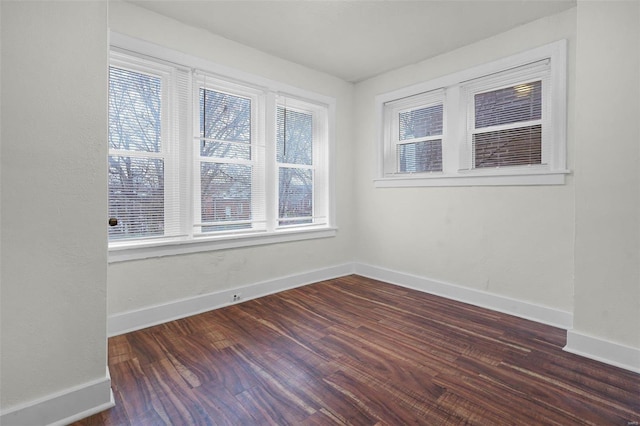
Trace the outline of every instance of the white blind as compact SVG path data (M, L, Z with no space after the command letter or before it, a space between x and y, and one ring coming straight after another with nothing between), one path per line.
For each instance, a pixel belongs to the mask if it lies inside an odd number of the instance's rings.
M328 192L328 181L317 171L326 169L326 117L317 106L282 97L277 107L276 128L276 146L278 194L278 226L283 227L289 226L327 223L326 197Z
M474 114L474 130L472 138L473 164L475 168L534 165L542 164L542 81L539 80L482 93L475 94L473 102Z
M548 84L549 61L545 60L482 78L472 83L467 90L467 126L469 150L462 162L463 168L478 169L518 166L540 167L545 165L548 139L544 136L549 129Z
M165 199L166 214L165 219L165 235L174 235L185 236L189 234L191 223L183 212L187 207L192 205L192 200L190 196L190 165L193 160L187 151L180 148L189 145L191 138L192 106L191 105L192 73L190 69L176 67L173 71L172 76L175 90L170 93L170 106L167 118L172 143L168 146L167 159L167 177Z
M264 147L257 144L257 98L251 94L218 85L215 79L200 75L196 89L198 106L197 111L198 129L194 147L199 159L195 178L200 189L195 224L197 232L205 233L264 229L265 215L265 195L263 178Z
M443 104L437 104L399 112L398 117L399 124L398 129L399 133L398 138L400 142L396 148L396 152L399 173L413 173L437 171L442 171L442 143L443 121Z
M173 237L185 234L180 214L181 190L187 177L179 171L180 157L177 147L186 127L188 111L183 110L188 106L189 72L139 58L113 53L109 73L109 198L108 207L109 217L117 219L117 225L109 227L109 241Z
M303 224L313 222L314 210L313 196L314 190L313 146L313 113L288 108L280 104L277 108L277 123L276 152L278 164L278 220L280 226Z
M164 188L165 184L165 161L162 116L164 107L162 94L164 87L162 75L149 74L111 66L109 76L109 216L118 219L118 225L109 227L109 239L142 238L164 236L165 230Z
M193 70L180 65L116 50L111 52L109 81L109 217L117 219L117 225L108 228L111 247L126 246L148 239L189 239L214 235L230 236L254 232L272 232L281 227L323 225L329 223L328 106L266 92L264 88L228 81L209 73Z

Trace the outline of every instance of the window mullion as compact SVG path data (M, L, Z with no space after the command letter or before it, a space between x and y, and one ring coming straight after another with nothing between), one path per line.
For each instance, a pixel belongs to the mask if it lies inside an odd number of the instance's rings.
M535 120L523 121L486 127L470 129L470 132L474 134L488 133L496 131L504 130L508 130L532 126L539 125L543 123L543 119L537 119Z
M190 215L192 224L191 235L198 235L202 233L202 228L199 224L202 222L201 217L201 178L200 174L201 166L199 147L200 141L200 104L199 95L201 83L198 77L192 74L193 84L191 106L192 104L192 138L188 148L190 152L189 161L191 165L190 169L191 183L190 187L191 197L190 201L191 209Z
M161 159L165 159L167 154L163 151L158 152L154 152L134 150L109 149L109 156L128 157L151 158ZM164 134L163 136L162 136L164 141Z
M251 166L256 162L253 160L249 160L234 158L230 158L210 157L198 155L198 160L202 163L207 163L230 164L235 164ZM256 145L252 145L251 148L256 149ZM197 139L196 142L197 144Z
M455 118L464 116L461 112L461 108L464 108L460 98L460 90L458 86L454 86L449 88L445 91L443 111L442 160L442 172L446 174L457 173L463 148L464 128L465 122Z
M277 94L271 91L266 93L265 112L265 130L263 134L265 147L263 156L264 166L265 198L265 215L267 232L273 232L276 227L278 216L278 185L279 167L276 166L276 149L277 143L276 139L277 131Z
M162 113L161 124L162 134L161 150L164 156L164 229L165 235L179 235L181 230L180 225L179 176L178 172L179 162L179 154L177 150L178 140L180 132L179 125L179 120L177 116L179 109L178 104L178 90L175 71L163 76L162 105L161 109Z
M412 143L424 142L443 139L443 135L441 132L441 134L422 137L407 139L399 140L395 141L396 148L399 145L414 144Z
M385 134L384 139L385 139L384 148L384 170L386 175L392 175L396 173L398 169L397 148L397 144L399 141L399 122L398 118L399 110L395 109L385 109L385 122L390 124L389 126L385 126L384 130Z
M179 171L180 185L179 189L180 195L180 221L183 235L190 239L193 238L194 230L194 215L193 210L194 206L192 201L194 197L193 178L193 169L194 165L193 158L193 147L190 142L193 135L192 131L196 129L192 125L191 120L195 120L196 110L193 101L193 71L190 69L185 69L179 72L180 78L179 82L180 90L180 94L178 104L179 111L177 111L180 129L177 142L177 146L172 147L179 153Z

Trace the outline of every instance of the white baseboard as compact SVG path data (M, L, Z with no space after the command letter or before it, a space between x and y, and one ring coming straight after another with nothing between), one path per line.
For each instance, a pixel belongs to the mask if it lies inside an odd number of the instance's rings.
M635 372L640 373L640 349L630 347L591 336L580 333L574 330L567 331L567 343L564 349L565 351L618 367Z
M240 302L260 297L316 282L353 274L353 264L349 263L282 277L235 288L171 302L166 304L153 306L137 310L111 315L108 319L108 335L113 336L201 313L233 304L232 300L233 294L241 294Z
M355 263L354 268L355 273L363 276L451 299L471 304L475 306L481 307L550 325L567 330L572 327L573 317L571 313L514 299L431 279L362 263Z
M623 346L577 333L571 330L573 323L572 313L453 284L357 262L334 266L293 275L286 276L231 289L110 316L108 320L108 335L113 336L193 315L233 304L231 300L233 294L241 293L241 302L316 282L339 277L355 273L363 276L451 299L571 331L567 333L568 341L564 350L589 358L640 373L640 350Z
M111 380L107 372L106 377L74 387L4 411L0 415L0 425L13 426L30 426L41 425L60 426L68 424L110 408L115 405L113 394L111 388Z

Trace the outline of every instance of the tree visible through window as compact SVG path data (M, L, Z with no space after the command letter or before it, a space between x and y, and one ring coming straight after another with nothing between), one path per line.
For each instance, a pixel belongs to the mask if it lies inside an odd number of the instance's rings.
M399 113L399 143L397 147L397 154L399 162L398 171L402 173L409 173L435 171L442 171L442 140L443 118L443 104L423 107Z
M164 160L161 154L162 148L161 112L162 106L161 97L162 81L160 77L110 66L109 81L109 200L108 204L109 216L118 218L118 226L109 227L109 239L117 239L159 236L164 234Z
M252 211L251 207L253 164L252 166L251 99L201 88L199 92L200 117L200 178L201 214L202 232L207 232L247 228L251 227Z
M117 219L117 225L109 228L109 247L112 253L122 253L126 259L131 253L146 253L161 247L162 253L199 251L215 247L239 246L296 240L303 231L305 239L334 233L330 226L329 119L335 100L264 79L243 83L231 76L227 78L172 61L131 54L115 48L111 51L109 73L109 217Z
M286 108L279 105L277 112L277 160L279 164L279 181L278 216L280 225L292 225L311 222L313 214L313 114Z

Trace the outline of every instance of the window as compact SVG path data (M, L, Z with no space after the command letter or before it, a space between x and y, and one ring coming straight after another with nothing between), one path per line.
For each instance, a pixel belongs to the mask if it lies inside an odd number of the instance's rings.
M282 227L289 227L327 223L326 197L327 193L326 182L326 159L317 153L322 150L320 141L326 138L326 126L321 125L326 121L326 111L313 105L290 98L280 98L277 108L277 164L278 186L278 224Z
M162 49L167 58L158 59L113 47L111 52L109 82L109 216L118 219L118 225L109 228L110 261L331 236L336 234L332 226L329 159L331 119L335 101L330 98L302 91L282 84L246 75L248 82L240 82L236 77L226 79L215 64ZM115 39L128 46L132 44L144 51L147 44L116 35ZM183 65L177 65L175 59L186 61Z
M259 92L232 86L222 81L199 75L197 81L197 128L194 132L194 150L197 154L196 174L194 188L200 195L195 202L197 204L194 233L212 235L218 232L265 229L264 177L260 176L261 164L264 160L264 142L260 147L257 126L258 106L261 102Z
M443 105L444 101L444 91L437 91L409 97L400 101L390 102L387 106L391 116L389 130L390 150L394 153L388 157L396 164L391 164L387 167L401 173L442 172Z
M565 42L561 41L511 57L425 83L378 96L375 102L382 120L380 130L380 173L375 185L382 187L399 186L562 184L567 171L565 167L565 130L566 104L565 73L566 51Z
M542 164L542 81L538 80L482 93L478 93L474 95L473 109L469 116L472 155L474 168L516 166Z
M109 71L109 216L119 219L117 226L109 227L109 237L110 241L158 237L177 234L177 223L166 214L167 193L165 189L166 180L175 172L169 154L173 149L167 121L168 105L168 94L171 87L171 72L169 68L137 59L127 62L117 55L112 59Z

